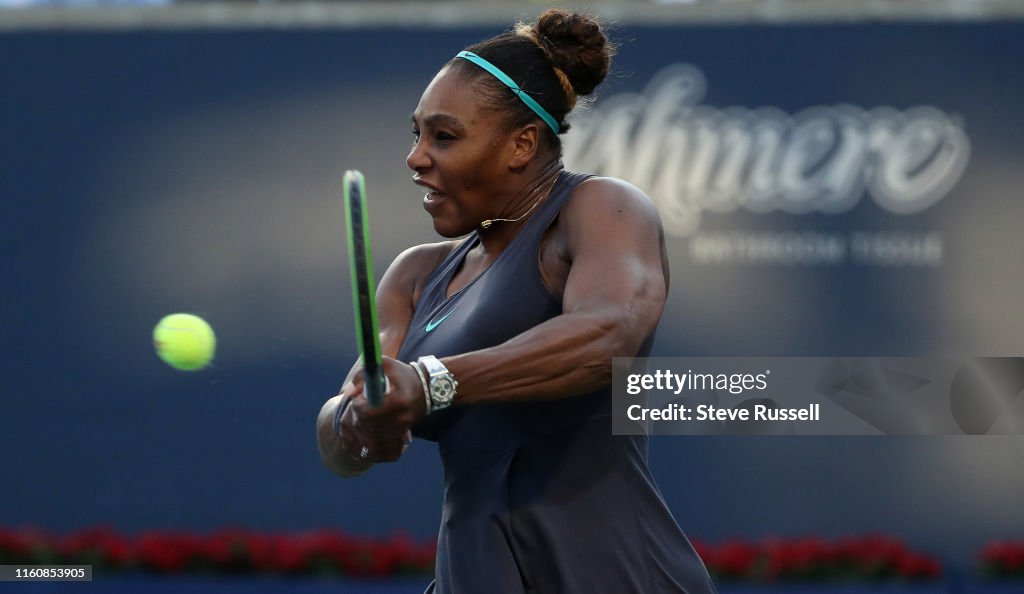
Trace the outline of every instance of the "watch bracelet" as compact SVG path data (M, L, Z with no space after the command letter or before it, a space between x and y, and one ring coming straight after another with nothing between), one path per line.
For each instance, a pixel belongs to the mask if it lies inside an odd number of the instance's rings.
M420 379L423 390L426 407L426 414L430 414L432 411L432 402L426 375L426 372L416 360L409 363L416 371Z

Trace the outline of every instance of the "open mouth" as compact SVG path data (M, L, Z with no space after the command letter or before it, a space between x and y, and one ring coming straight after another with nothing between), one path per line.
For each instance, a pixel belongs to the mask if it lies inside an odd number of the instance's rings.
M437 191L430 191L423 196L423 205L426 210L433 215L435 211L447 197L447 195Z
M418 175L414 175L414 183L424 188L427 192L423 198L423 205L425 209L433 214L438 205L446 199L447 195L437 189L431 184L421 179Z

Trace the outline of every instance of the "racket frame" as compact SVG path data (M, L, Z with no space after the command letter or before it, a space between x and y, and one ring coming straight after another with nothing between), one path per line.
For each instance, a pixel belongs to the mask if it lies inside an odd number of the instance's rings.
M367 399L372 406L380 406L387 389L387 380L383 370L375 292L375 277L373 267L372 248L365 187L365 177L358 170L347 170L344 177L344 194L349 261L357 342L364 369L364 389Z

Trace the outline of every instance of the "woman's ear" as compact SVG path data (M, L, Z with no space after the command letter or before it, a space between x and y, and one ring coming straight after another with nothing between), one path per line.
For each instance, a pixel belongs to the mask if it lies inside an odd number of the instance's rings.
M536 123L530 123L519 129L512 138L513 148L509 166L514 169L518 169L523 167L530 163L534 158L539 150L540 136L540 130Z

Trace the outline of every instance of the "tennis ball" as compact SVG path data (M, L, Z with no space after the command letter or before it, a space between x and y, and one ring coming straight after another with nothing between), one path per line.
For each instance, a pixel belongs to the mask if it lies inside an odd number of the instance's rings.
M154 345L157 353L164 362L178 370L194 371L205 367L214 356L216 340L213 330L206 321L194 315L183 313L176 313L164 317L156 326L153 333Z

